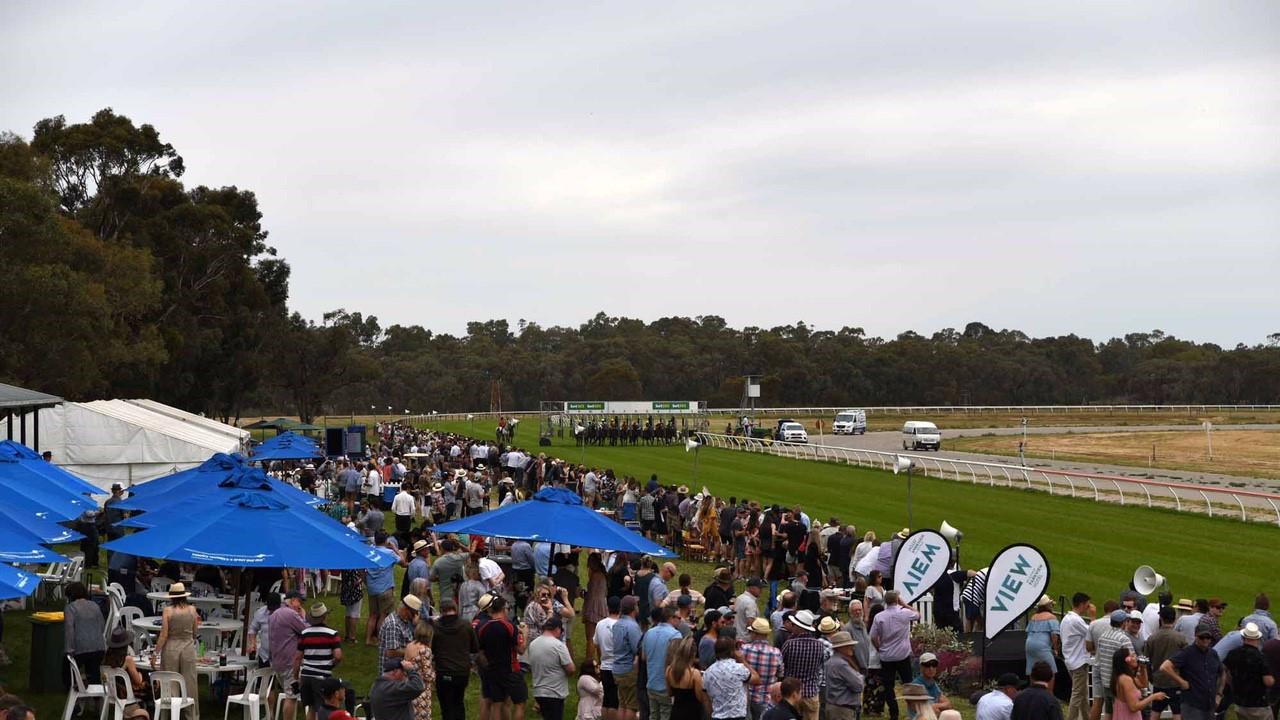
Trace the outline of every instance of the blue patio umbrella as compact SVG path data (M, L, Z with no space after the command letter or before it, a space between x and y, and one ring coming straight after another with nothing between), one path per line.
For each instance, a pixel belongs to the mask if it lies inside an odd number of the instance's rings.
M112 504L114 509L150 512L194 499L205 498L211 493L220 494L231 488L248 489L270 489L278 493L282 500L295 504L315 505L324 501L311 494L268 476L262 470L253 467L237 457L224 455L220 458L216 456L189 473L183 482L168 482L156 492L139 493L135 496Z
M167 475L142 483L130 486L128 489L131 495L130 499L167 491L177 487L200 482L214 476L214 483L236 469L243 467L247 464L240 456L223 453L216 453L198 466Z
M632 552L661 557L675 556L673 552L582 504L581 497L566 489L550 487L541 490L528 501L515 503L502 508L435 526L435 532L458 533L549 542L606 550Z
M36 575L26 572L5 564L0 564L0 600L16 599L26 597L32 594L38 586L40 581Z
M18 511L25 515L31 515L56 522L78 519L86 510L97 508L97 504L87 499L78 499L59 489L42 485L42 481L23 470L14 470L16 463L0 463L0 506Z
M22 529L0 525L0 563L18 563L22 564L56 562L67 562L67 558L42 546L41 542L33 535Z
M274 490L251 490L233 489L220 496L211 495L198 513L168 513L164 521L149 529L106 543L103 547L114 552L193 563L240 567L331 569L368 569L387 566L396 562L390 556L356 538L340 523L312 508L283 501Z
M81 533L67 528L47 517L43 517L30 510L25 510L15 507L7 499L0 503L0 522L9 522L13 528L29 534L37 542L41 544L57 544L79 540L84 537Z
M31 448L11 440L0 441L0 460L12 460L23 464L26 468L47 479L51 482L77 495L86 493L97 494L108 494L104 490L45 460Z
M324 457L324 453L315 441L302 435L291 432L286 432L269 439L258 445L250 458L250 462L268 462L278 460L312 460Z

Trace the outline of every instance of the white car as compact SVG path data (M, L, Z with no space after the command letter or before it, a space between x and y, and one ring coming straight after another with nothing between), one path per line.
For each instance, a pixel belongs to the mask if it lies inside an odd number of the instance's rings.
M782 441L789 442L807 443L808 439L808 435L802 424L795 422L787 422L780 425L778 431L778 435L775 439Z
M850 409L838 413L832 424L832 434L837 435L846 434L850 435L865 434L867 425L865 411L857 409Z
M935 451L940 450L941 442L941 436L940 431L934 423L925 421L909 421L904 424L902 432L903 436L902 445L904 450L912 450L931 449Z

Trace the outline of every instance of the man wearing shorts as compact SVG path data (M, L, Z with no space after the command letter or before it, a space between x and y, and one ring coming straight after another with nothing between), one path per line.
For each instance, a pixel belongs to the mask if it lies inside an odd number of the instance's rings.
M613 676L617 687L618 701L618 709L617 720L636 720L639 708L637 693L638 674L636 664L640 648L642 633L636 618L638 613L638 597L629 595L621 599L619 607L620 617L611 629L613 640Z
M508 619L508 610L505 598L494 597L488 608L489 619L480 630L478 641L485 665L481 672L482 680L482 693L487 692L487 698L491 704L491 715L500 711L492 705L511 704L513 720L523 720L528 691L522 674L518 658L523 649L523 638Z
M369 597L369 613L366 631L366 644L372 644L381 621L398 607L399 603L395 593L394 567L398 564L402 564L400 554L386 545L388 536L384 530L378 530L373 537L378 551L395 559L397 561L384 568L366 570L366 585Z
M601 675L603 690L602 706L606 720L613 720L619 705L617 686L613 671L614 654L612 629L619 619L620 613L620 597L611 595L607 600L608 616L598 621L595 630L594 641L599 650Z

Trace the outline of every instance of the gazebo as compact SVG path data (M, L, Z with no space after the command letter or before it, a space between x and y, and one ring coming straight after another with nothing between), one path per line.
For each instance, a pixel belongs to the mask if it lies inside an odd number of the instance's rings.
M0 413L6 419L7 439L14 440L14 419L16 414L18 420L19 436L16 440L40 452L39 415L38 410L55 406L63 402L63 398L56 396L11 385L0 383ZM29 413L32 417L32 443L27 443L27 417Z

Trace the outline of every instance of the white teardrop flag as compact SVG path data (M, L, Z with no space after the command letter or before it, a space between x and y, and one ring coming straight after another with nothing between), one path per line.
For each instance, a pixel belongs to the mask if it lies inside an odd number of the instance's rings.
M911 603L928 592L945 573L950 561L950 547L946 539L938 531L923 529L912 533L902 542L894 559L893 572L894 587L898 590L904 602Z
M998 553L990 564L986 582L985 597L985 636L990 640L1011 625L1036 603L1048 586L1050 575L1049 564L1041 552L1033 546L1024 544L1009 545Z

